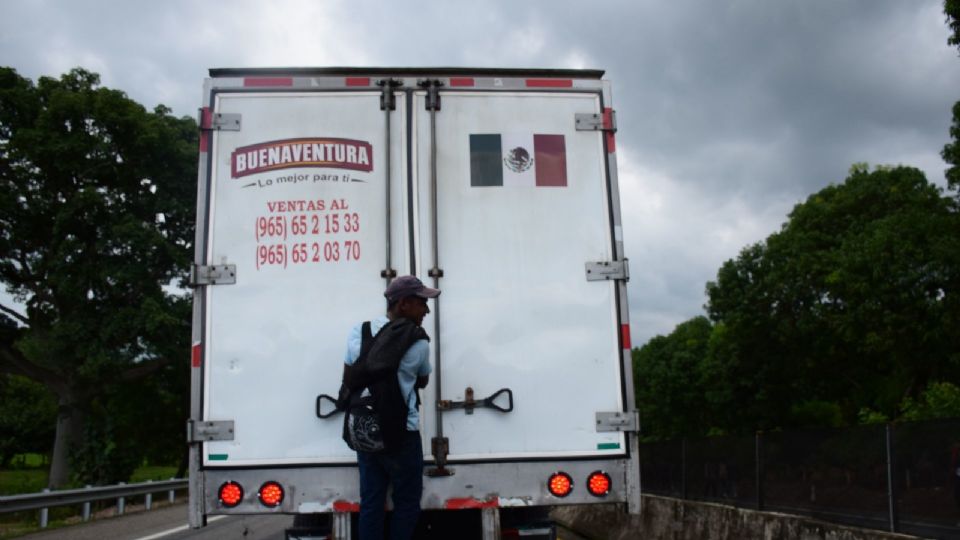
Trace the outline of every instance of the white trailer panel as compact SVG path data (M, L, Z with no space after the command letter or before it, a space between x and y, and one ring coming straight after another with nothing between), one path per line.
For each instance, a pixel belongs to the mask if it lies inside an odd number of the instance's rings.
M421 434L431 475L424 482L423 508L451 509L627 501L632 512L639 511L639 484L625 281L628 275L623 252L609 88L594 71L335 68L276 70L213 70L205 88L198 197L197 276L225 269L236 281L196 279L190 421L191 525L201 526L209 514L356 512L359 504L355 456L340 439L342 416L317 417L317 394L335 395L341 379L346 336L352 326L386 311L382 293L390 276L413 273L443 290L423 324L431 336L432 382L422 391ZM264 507L255 492L266 481L280 482L287 494L277 507ZM586 476L599 471L610 475L612 491L599 497L585 491ZM566 498L548 492L547 478L562 470L577 486ZM226 482L238 482L245 491L235 506L223 503L216 490ZM483 406L483 399L507 388L513 399L509 412ZM506 406L506 393L494 403Z
M602 112L598 93L492 93L442 92L442 111L436 115L438 240L439 266L443 269L439 350L443 367L443 398L463 402L468 386L480 398L510 387L516 405L510 414L482 408L469 416L462 411L443 412L443 432L450 440L450 460L616 455L625 452L623 433L596 431L596 412L622 410L622 372L615 281L586 281L585 262L612 260L612 235L605 169L605 155L601 132L575 130L575 114ZM530 140L535 133L559 136L564 143L566 183L562 186L511 185L506 177L502 186L472 186L470 135L500 135L505 153L514 141ZM433 250L430 220L430 119L423 105L423 93L413 101L417 127L416 148L418 168L420 270L421 278L427 281ZM435 416L434 396L427 393L426 427L432 430Z
M240 131L219 131L213 139L212 186L206 258L212 264L236 264L237 284L206 288L204 419L234 421L234 440L208 442L202 459L205 466L354 462L355 456L340 439L340 423L320 420L312 413L319 389L336 391L341 376L346 337L352 325L384 311L382 270L386 268L385 120L379 108L379 92L226 93L216 96L216 113L240 115ZM402 162L394 161L392 211L399 223L406 218L406 192L400 185ZM393 264L409 267L406 228L391 231ZM328 167L277 167L297 158L302 161L344 161L370 171ZM392 129L393 155L400 157L405 135L398 122ZM367 155L351 160L348 152L359 152L368 146Z

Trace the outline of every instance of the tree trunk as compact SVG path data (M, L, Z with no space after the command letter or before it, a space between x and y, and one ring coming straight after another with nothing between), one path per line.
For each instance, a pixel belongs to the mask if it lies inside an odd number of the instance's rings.
M59 404L53 453L51 461L48 486L52 489L64 487L70 481L70 449L76 445L82 435L83 416L72 392L68 391L59 396Z

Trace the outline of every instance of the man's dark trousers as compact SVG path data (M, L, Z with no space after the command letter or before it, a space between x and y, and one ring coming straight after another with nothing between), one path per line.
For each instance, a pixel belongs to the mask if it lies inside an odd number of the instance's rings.
M361 499L359 524L360 540L383 540L385 507L388 485L392 484L393 515L390 524L390 540L410 540L413 536L420 511L420 504L423 482L423 454L419 431L407 431L399 447L392 451L376 453L358 452Z

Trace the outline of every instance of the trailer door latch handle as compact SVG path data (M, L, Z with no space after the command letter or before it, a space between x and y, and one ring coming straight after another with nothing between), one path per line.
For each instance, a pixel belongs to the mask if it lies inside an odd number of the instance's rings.
M342 410L337 405L337 399L325 394L317 396L316 402L316 417L323 419L329 418ZM322 405L323 401L329 401L333 405L332 410L326 413L322 412L323 407Z
M503 388L492 394L488 397L478 401L474 399L474 391L472 387L467 387L465 391L465 401L440 400L437 404L437 409L443 411L463 408L467 414L473 414L474 409L480 407L491 408L504 413L512 412L514 403L512 391L508 388ZM499 398L506 393L507 398L507 402L506 406L501 406L496 403Z

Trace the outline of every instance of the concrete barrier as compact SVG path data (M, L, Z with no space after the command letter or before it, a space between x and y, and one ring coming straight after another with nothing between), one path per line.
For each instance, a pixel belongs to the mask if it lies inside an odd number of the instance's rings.
M801 516L751 510L718 504L647 495L643 495L643 512L635 516L628 515L617 505L589 505L556 507L551 513L551 517L568 528L591 540L698 540L705 539L822 540L911 539L918 537L828 523Z

